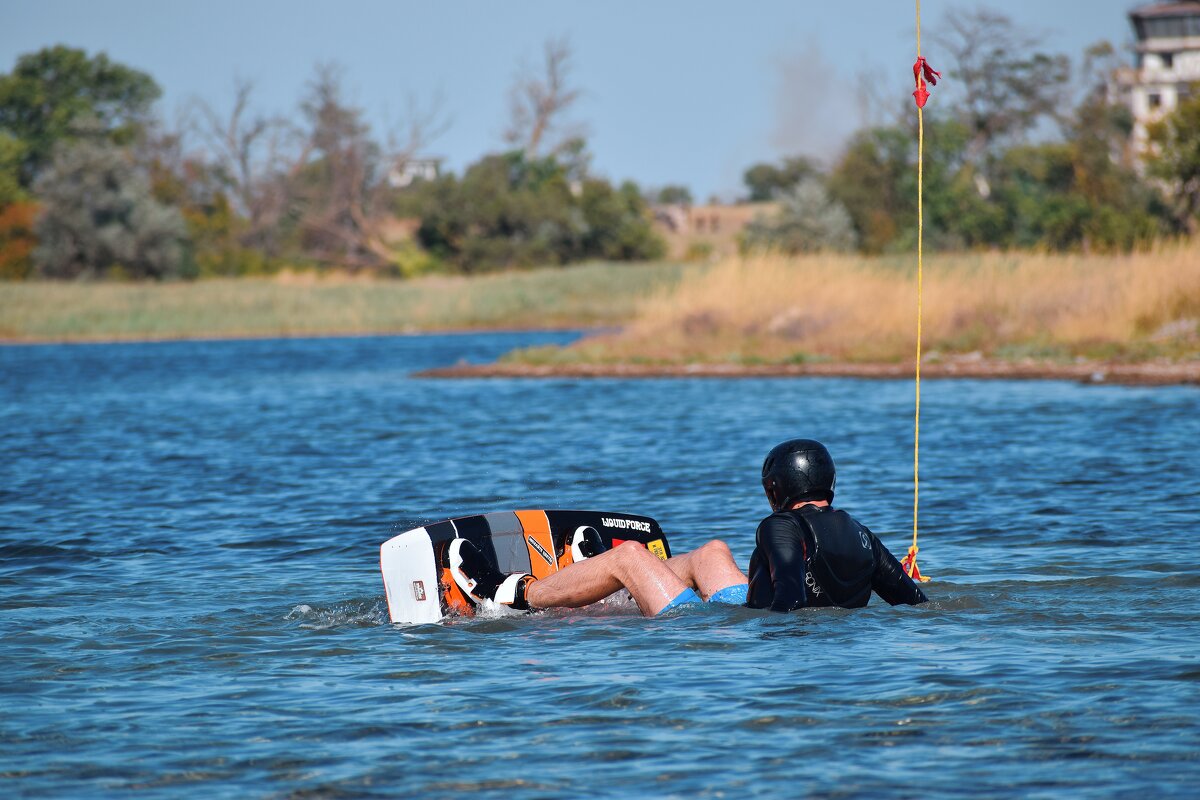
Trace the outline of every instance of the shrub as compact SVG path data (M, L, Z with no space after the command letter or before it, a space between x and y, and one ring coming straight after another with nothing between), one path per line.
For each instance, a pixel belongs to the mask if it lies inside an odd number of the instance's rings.
M193 271L187 252L187 228L180 212L154 200L147 177L137 169L128 151L101 141L83 141L66 147L60 146L49 168L39 178L34 188L45 209L35 225L39 244L33 253L34 268L41 277L72 278L105 276L158 279L187 276Z
M839 252L853 250L857 245L857 238L851 218L844 206L831 198L821 182L814 178L805 178L793 189L782 196L782 207L774 216L757 218L748 225L743 233L742 244L745 250L777 250L791 254L830 251Z
M0 208L0 280L22 280L30 276L33 268L32 253L36 243L34 228L38 207L34 202L17 202Z

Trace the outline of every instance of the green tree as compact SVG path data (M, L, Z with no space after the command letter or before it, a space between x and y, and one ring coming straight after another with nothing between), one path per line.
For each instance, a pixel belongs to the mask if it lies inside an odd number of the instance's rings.
M27 198L27 192L22 186L20 172L25 150L23 143L11 135L0 133L0 208L12 203L19 202Z
M34 268L43 277L56 278L129 277L158 279L185 276L188 272L186 226L179 212L154 200L147 176L138 168L128 150L116 146L100 137L57 147L54 158L35 183L35 191L44 207L35 227L39 244L33 254Z
M414 188L404 206L422 219L416 240L431 253L461 271L469 272L538 265L563 264L588 258L641 259L660 257L665 246L653 231L645 203L637 186L629 182L615 189L607 181L589 177L576 178L580 167L577 160L564 164L556 157L528 159L522 150L488 156L469 166L461 180L451 174Z
M954 249L988 247L994 246L1003 238L1006 224L1003 209L989 199L993 192L981 169L970 159L971 131L960 119L931 113L926 119L926 145L924 170L925 190L925 242L933 249ZM914 150L913 161L908 170L904 190L912 200L911 218L897 239L898 249L910 250L916 247L916 166ZM917 133L914 129L910 134L912 141L916 141Z
M806 157L798 156L785 159L781 164L758 163L747 169L743 176L744 183L749 191L749 201L756 202L772 200L794 188L807 178L819 176L820 172L812 161Z
M1108 105L1101 95L1093 94L1063 121L1064 139L1035 145L1023 144L989 150L981 166L972 156L973 129L960 118L930 113L926 115L925 184L925 232L927 245L933 249L1036 247L1053 249L1126 250L1143 244L1161 232L1161 214L1153 192L1120 157L1131 123L1126 110ZM827 180L832 195L847 207L865 252L909 251L914 247L917 221L916 194L916 131L894 125L861 131L853 138Z
M885 126L862 130L854 135L830 174L827 184L831 196L843 205L849 214L863 250L868 253L880 253L890 248L903 230L916 225L915 174L913 169L914 141L908 131L898 127Z
M808 178L781 197L781 209L770 217L760 217L751 222L743 232L742 245L746 250L779 250L789 253L805 253L827 251L848 251L857 248L857 237L852 220L844 206L831 198L822 183L815 178Z
M1011 147L993 157L990 169L992 180L989 206L1002 212L1003 224L986 243L1006 247L1040 247L1059 250L1122 251L1146 244L1164 231L1162 201L1138 174L1125 156L1133 119L1125 107L1109 104L1102 89L1089 93L1062 124L1062 140Z
M422 209L418 239L425 248L466 272L567 262L580 251L580 241L586 228L582 214L573 213L574 200L564 171L553 158L527 160L521 150L504 154L487 156L469 167L459 181L448 175L430 189L430 203Z
M18 172L21 187L31 187L39 170L50 161L56 143L77 138L78 123L86 121L99 127L115 144L131 143L147 120L152 105L160 94L160 89L149 75L109 60L103 52L90 58L85 51L59 45L21 56L12 72L0 77L0 134L9 134L23 145L23 151Z
M1073 167L1072 191L1082 197L1089 207L1091 217L1079 244L1086 249L1123 250L1145 244L1164 232L1163 225L1167 215L1160 196L1137 172L1130 157L1128 145L1133 128L1132 112L1125 106L1109 103L1104 91L1099 89L1087 97L1077 108L1067 129L1067 139Z
M665 243L656 233L651 225L646 204L636 184L627 181L615 190L606 180L590 179L583 183L581 195L579 200L586 226L582 241L581 257L615 260L640 260L660 258L665 254Z
M1150 173L1166 182L1176 217L1190 234L1195 234L1200 224L1196 216L1200 213L1200 83L1193 87L1192 95L1178 104L1175 110L1162 120L1149 126L1149 136L1153 149L1148 161Z
M671 184L665 186L653 193L653 199L655 203L662 205L680 205L689 206L693 204L693 196L688 186Z

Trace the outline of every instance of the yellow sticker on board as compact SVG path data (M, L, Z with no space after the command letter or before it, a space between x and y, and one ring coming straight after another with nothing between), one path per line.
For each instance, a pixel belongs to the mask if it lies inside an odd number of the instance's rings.
M647 544L648 549L656 556L665 561L668 557L662 540L653 540Z

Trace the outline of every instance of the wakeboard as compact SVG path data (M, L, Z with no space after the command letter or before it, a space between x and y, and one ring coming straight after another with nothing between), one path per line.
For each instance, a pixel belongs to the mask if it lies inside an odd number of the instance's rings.
M669 544L658 523L650 517L623 513L571 510L525 510L468 516L432 523L398 534L381 545L380 560L390 619L393 623L435 623L450 615L473 616L474 608L451 577L445 562L445 552L454 538L467 538L503 573L524 572L542 579L573 563L570 541L580 527L590 526L598 532L607 550L629 540L641 544L663 560L670 557Z

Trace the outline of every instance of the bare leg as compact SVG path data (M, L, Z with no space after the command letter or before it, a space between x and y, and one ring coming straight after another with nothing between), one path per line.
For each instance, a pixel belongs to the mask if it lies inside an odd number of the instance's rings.
M628 590L645 616L654 616L689 587L668 565L636 542L626 542L613 549L569 566L545 578L532 582L526 590L526 598L532 608L568 607L576 608L592 604L623 588Z
M727 545L722 540L713 540L695 550L670 558L665 564L686 584L697 590L703 599L707 601L715 592L728 587L748 583L748 578L737 566Z

